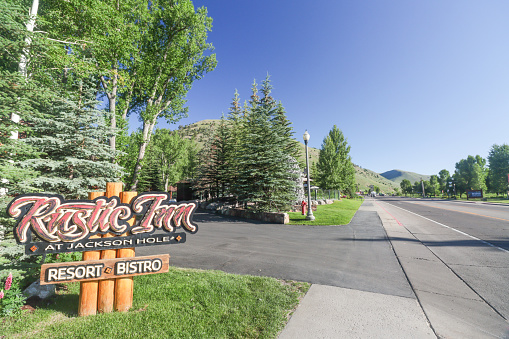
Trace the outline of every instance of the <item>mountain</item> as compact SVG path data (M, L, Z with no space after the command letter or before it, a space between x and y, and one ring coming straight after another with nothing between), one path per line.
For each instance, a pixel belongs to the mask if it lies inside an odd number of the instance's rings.
M419 181L420 181L422 177L423 180L428 180L430 179L430 175L424 175L412 172L395 169L395 170L386 171L386 172L379 174L382 176L387 179L396 183L399 185L400 184L402 180L407 179L413 184L414 182Z
M371 185L378 186L383 193L395 193L395 189L399 189L399 184L390 180L375 172L361 167L354 164L356 171L355 177L356 181L359 186L359 190L366 191Z
M397 187L399 189L399 183L392 181L377 173L354 164L356 182L360 191L367 191L371 185L380 187L381 192L388 193L393 193ZM178 129L182 136L189 138L194 138L201 149L209 140L214 134L220 121L219 119L208 119L184 126L179 126ZM309 156L310 166L318 161L319 154L320 150L309 146ZM295 140L299 144L300 154L299 159L296 159L303 165L305 165L305 146L302 142Z

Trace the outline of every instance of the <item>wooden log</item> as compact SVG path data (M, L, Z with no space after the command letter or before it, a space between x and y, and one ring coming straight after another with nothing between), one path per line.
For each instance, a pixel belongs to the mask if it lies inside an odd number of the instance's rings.
M89 282L84 282L80 283L80 290L78 311L78 315L81 316L95 315L97 313L98 293L98 289L99 281L91 281ZM96 260L100 259L100 251L89 251L83 253L83 261ZM92 200L100 196L104 196L106 192L89 192L88 197L89 200ZM100 238L100 235L94 235L89 238Z
M132 306L133 296L133 286L134 286L132 277L128 277L126 278L117 278L115 284L115 294L114 307L116 311L125 312L129 310ZM135 257L135 248L126 248L124 249L117 249L117 258ZM122 192L120 196L122 203L130 203L133 198L137 196L137 192ZM135 221L135 217L129 220L129 224L133 225ZM123 237L128 235L127 233L122 235Z
M98 297L98 313L108 313L113 311L114 301L114 297L115 279L108 279L106 280L102 280L99 282ZM107 183L106 190L106 197L111 198L109 197L117 196L119 197L122 190L122 182L116 183ZM116 250L102 250L100 259L111 259L116 258ZM103 238L113 237L114 234L109 233L103 235Z

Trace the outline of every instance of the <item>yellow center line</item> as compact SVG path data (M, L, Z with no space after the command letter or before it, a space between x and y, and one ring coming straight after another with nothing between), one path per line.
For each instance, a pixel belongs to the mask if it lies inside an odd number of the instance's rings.
M413 204L416 204L429 207L456 212L474 215L477 216L489 218L498 220L505 221L509 222L509 219L506 219L495 217L484 215L472 212L457 210L450 209L446 208L423 204L424 203L413 202Z

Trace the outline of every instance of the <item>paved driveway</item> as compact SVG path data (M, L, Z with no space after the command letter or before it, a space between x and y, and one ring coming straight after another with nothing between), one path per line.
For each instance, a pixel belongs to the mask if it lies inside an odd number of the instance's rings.
M265 276L361 290L413 298L414 295L396 259L380 220L371 202L364 202L348 226L294 226L264 223L226 217L201 211L196 213L194 221L199 224L199 231L194 235L188 234L186 243L177 245L144 247L136 249L138 255L170 253L170 264L179 267L220 270L232 273Z

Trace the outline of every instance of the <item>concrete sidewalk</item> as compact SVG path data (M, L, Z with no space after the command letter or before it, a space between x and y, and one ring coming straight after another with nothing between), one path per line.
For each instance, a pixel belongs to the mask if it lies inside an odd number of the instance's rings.
M430 327L426 317L414 294L410 297L371 291L361 290L317 284L313 284L284 329L278 339L295 338L410 338L436 338L435 333ZM364 202L359 211L364 214L377 210L370 200ZM370 218L362 221L371 223L375 220ZM395 258L388 258L384 260L391 260Z
M280 335L278 339L313 338L412 338L436 338L428 324L423 312L415 299L382 294L314 284L303 299L287 325Z

